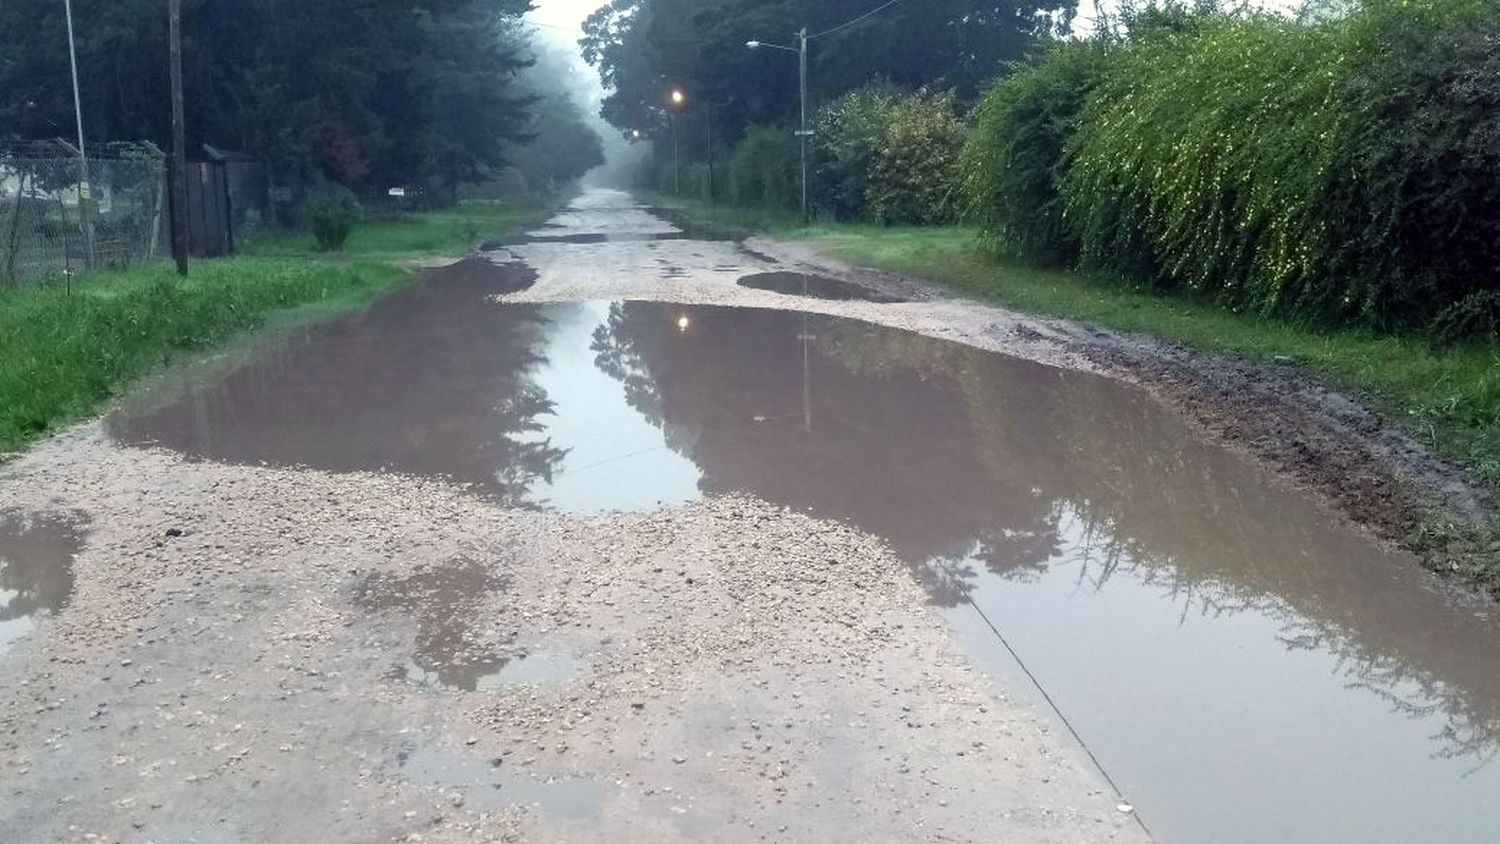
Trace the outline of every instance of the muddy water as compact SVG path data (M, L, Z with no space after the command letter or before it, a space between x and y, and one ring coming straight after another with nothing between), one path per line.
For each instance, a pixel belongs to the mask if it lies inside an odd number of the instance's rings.
M491 281L419 287L324 328L289 337L213 377L171 385L111 423L116 436L219 460L311 465L339 471L382 469L455 478L509 503L574 510L656 507L719 492L750 493L879 534L904 559L979 662L1023 690L1029 682L1000 641L1003 635L1162 840L1170 841L1493 841L1500 819L1500 623L1434 590L1410 560L1382 552L1300 495L1280 488L1235 456L1199 443L1178 419L1129 387L888 329L790 312L635 303L484 307L479 295ZM504 666L481 664L482 672L443 679L474 689ZM391 594L432 592L407 584Z
M35 631L38 623L65 607L71 596L74 584L72 561L82 544L82 528L76 520L49 514L29 514L13 511L0 512L0 654Z
M838 301L865 301L879 303L897 303L905 300L857 284L819 275L797 272L770 272L750 275L739 280L738 284L744 287L775 292L787 295Z

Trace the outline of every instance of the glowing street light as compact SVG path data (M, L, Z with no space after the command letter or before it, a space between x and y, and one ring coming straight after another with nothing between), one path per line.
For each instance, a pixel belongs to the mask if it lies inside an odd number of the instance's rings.
M676 322L680 332L686 332L689 328L691 324L690 318L686 315L681 315Z
M670 107L667 111L673 139L674 179L674 196L681 196L680 163L680 151L676 123L675 119L677 112L683 110L686 102L686 95L680 87L674 87L670 92L668 98Z

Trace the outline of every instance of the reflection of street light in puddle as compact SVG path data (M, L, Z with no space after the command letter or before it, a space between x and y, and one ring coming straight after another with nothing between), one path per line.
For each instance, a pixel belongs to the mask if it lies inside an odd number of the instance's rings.
M690 318L686 315L681 315L676 322L680 332L686 332L689 328L691 324Z

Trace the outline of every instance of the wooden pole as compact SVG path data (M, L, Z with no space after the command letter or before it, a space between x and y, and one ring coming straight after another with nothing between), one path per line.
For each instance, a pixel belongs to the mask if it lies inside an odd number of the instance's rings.
M92 269L96 263L94 230L90 207L92 198L88 161L86 152L79 83L76 47L71 6L71 0L65 0L65 11L67 27L78 145L79 178L78 185L78 203L81 226L84 234L86 251L85 266Z
M187 213L187 179L181 43L181 0L169 0L169 26L172 123L172 157L169 169L171 188L172 248L179 275L186 276L188 272Z

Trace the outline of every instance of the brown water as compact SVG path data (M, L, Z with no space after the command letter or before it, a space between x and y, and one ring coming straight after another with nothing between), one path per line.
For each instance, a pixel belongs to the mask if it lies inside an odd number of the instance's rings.
M82 545L82 530L76 519L50 514L28 514L16 511L0 511L0 653L34 632L38 623L64 608L71 597L74 584L72 561Z
M416 287L325 327L287 336L230 369L167 385L110 424L126 443L156 442L198 457L246 463L305 464L338 471L380 468L465 481L504 502L579 511L660 507L719 492L746 492L879 534L906 561L979 662L1023 691L1027 682L996 637L1003 634L1163 841L1494 841L1500 831L1500 623L1434 589L1412 560L1381 551L1300 494L1282 489L1234 455L1199 442L1179 419L1130 387L893 330L792 312L632 303L499 306L482 302L483 283Z
M739 280L738 285L748 288L772 291L786 295L837 301L865 301L879 303L897 303L905 301L901 298L849 282L819 275L796 272L768 272L749 275Z

